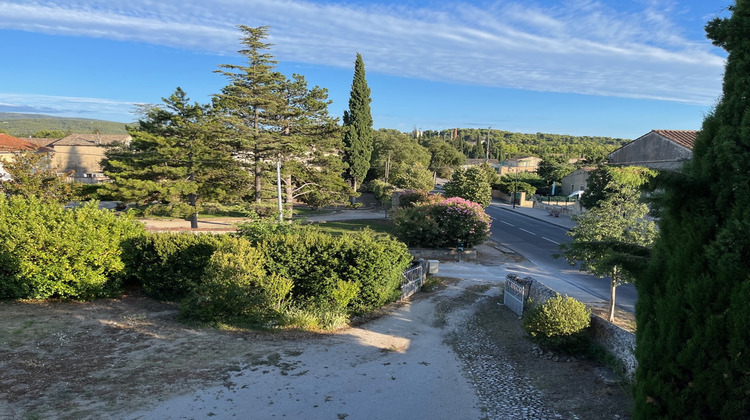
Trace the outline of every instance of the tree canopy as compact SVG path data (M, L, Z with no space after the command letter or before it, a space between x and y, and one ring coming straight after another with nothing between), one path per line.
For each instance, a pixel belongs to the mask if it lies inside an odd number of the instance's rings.
M51 160L49 153L44 153L30 150L14 153L13 159L2 162L2 168L8 173L9 177L0 176L0 194L12 196L33 197L46 201L64 203L71 199L73 192L72 185L65 180L66 174L58 174L55 168L50 166Z
M681 172L664 177L662 186L660 236L654 245L648 270L635 281L638 289L636 348L637 367L635 394L635 419L671 418L750 419L750 350L750 304L750 184L747 177L750 172L750 87L747 70L750 66L750 1L738 0L730 7L731 17L714 19L706 25L708 38L728 52L721 99L704 121L695 142L692 158Z

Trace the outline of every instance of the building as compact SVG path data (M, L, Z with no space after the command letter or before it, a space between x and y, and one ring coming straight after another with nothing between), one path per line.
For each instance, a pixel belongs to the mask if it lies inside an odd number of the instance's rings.
M34 144L25 140L21 139L2 133L0 133L0 180L7 180L11 176L3 169L3 162L12 162L15 158L15 153L26 151L30 151L49 152L49 149L38 147Z
M560 192L565 195L569 195L577 191L582 191L586 189L587 185L587 181L592 170L597 169L594 167L582 167L563 177L560 188L561 188Z
M81 134L73 134L52 142L48 145L54 152L52 165L58 173L71 173L70 181L73 181L92 184L101 182L107 179L104 175L100 162L104 159L106 146L122 143L127 144L132 140L131 136L127 135Z
M690 130L653 130L612 152L608 156L608 164L615 166L642 166L656 170L677 170L681 168L684 162L692 158L692 151L698 131Z
M526 156L517 158L507 159L501 163L498 171L501 176L514 173L523 172L536 172L539 164L542 160L541 158L533 156Z

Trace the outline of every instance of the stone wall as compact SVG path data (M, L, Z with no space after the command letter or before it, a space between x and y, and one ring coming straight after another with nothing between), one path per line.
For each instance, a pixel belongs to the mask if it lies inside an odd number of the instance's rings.
M635 356L635 335L615 325L596 315L592 315L591 322L591 334L595 342L602 346L622 363L626 373L631 380L634 379L637 362ZM522 281L528 285L528 298L532 303L532 305L537 305L558 294L541 282L528 276Z

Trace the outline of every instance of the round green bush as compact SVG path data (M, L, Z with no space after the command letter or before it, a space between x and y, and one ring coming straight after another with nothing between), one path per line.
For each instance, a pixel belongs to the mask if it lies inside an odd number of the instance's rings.
M558 295L531 309L524 317L523 325L527 333L534 339L543 345L568 350L574 350L584 337L585 330L590 325L591 311L582 303L572 297Z

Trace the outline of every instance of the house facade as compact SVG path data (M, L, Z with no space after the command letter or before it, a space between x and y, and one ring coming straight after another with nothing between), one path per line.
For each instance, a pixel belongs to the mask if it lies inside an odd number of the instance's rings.
M576 170L564 177L561 182L561 192L565 195L569 195L577 191L582 191L586 189L589 176L591 171L595 169L595 167L583 167Z
M533 156L526 156L517 158L507 159L500 164L499 172L501 176L506 174L522 172L536 172L539 164L542 160L541 158Z
M608 156L608 164L615 166L642 166L656 170L677 170L681 168L684 162L692 158L692 151L698 131L690 130L653 130L612 152Z
M15 153L26 151L35 151L48 152L49 150L45 148L39 148L34 144L25 140L21 139L2 133L0 133L0 181L10 179L10 175L5 170L3 166L3 162L12 162L15 158Z
M48 145L54 152L52 165L58 173L67 173L71 174L68 180L91 184L103 182L107 179L104 174L100 163L105 156L106 147L117 143L128 144L132 138L128 135L79 134L73 134L53 142Z

